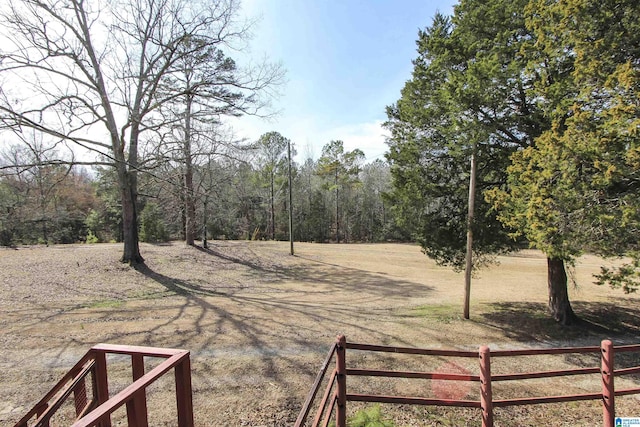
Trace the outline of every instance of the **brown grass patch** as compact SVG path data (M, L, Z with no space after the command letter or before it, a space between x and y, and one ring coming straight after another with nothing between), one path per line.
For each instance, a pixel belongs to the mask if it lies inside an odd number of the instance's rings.
M194 398L197 425L291 426L331 342L342 332L351 341L398 345L474 350L484 343L495 349L598 344L604 337L619 342L640 342L640 298L591 284L591 275L598 271L600 259L584 256L575 268L578 287L570 290L575 311L585 321L571 328L561 328L546 316L546 261L541 254L528 250L518 256L500 258L500 264L482 272L472 285L471 321L462 320L463 276L434 264L412 244L344 245L296 244L296 257L288 255L288 242L213 242L210 250L186 247L180 243L142 246L147 265L136 270L118 263L121 246L108 244L0 249L0 326L3 332L0 341L0 424L13 425L91 345L101 342L186 348L192 351ZM496 411L496 425L598 425L602 417L598 401L572 404L556 404ZM479 425L479 411L405 407L383 407L401 425ZM577 381L569 379L501 387L495 391L504 396L554 394L599 387L599 378ZM543 365L560 369L595 363L588 357L547 357L538 359L522 358L497 366L496 370L536 370ZM437 369L448 361L439 358L427 359L358 358L354 353L351 361L389 367L411 367L422 370ZM149 403L154 410L154 425L172 425L169 392L161 385L150 392ZM400 393L432 392L430 383L373 381L369 384ZM638 397L619 398L619 415L638 416ZM124 361L113 360L114 385L126 374ZM462 367L472 372L477 369L472 360ZM620 362L638 364L638 360L620 358ZM639 378L627 380L637 386Z

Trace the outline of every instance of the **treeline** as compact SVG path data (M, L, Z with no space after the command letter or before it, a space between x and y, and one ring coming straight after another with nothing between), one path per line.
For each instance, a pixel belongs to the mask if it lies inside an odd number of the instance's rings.
M106 166L89 170L78 167L34 162L30 167L19 166L6 170L0 178L0 245L122 241L122 214L115 170ZM288 239L289 191L287 145L287 140L275 132L266 135L258 142L236 150L233 155L205 155L194 165L193 178L196 235L203 239ZM364 164L362 151L345 152L342 141L333 141L326 145L319 160L308 158L303 163L291 162L293 214L293 236L296 241L327 242L331 241L366 242L407 239L408 235L395 226L383 196L390 188L391 179L388 165L380 159ZM184 166L179 162L167 161L139 177L139 236L142 241L158 242L185 238L186 217L185 206ZM280 145L274 147L267 137L279 139ZM12 160L4 155L3 164ZM28 163L24 158L18 164Z
M27 244L42 243L71 243L86 239L88 215L101 204L94 183L85 170L78 170L62 166L51 165L44 167L20 168L13 174L6 174L0 178L0 245L9 246L21 243Z

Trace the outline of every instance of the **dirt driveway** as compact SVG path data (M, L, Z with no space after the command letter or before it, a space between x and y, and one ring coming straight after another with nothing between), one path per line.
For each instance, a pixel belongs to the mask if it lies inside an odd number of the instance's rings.
M413 346L476 350L483 343L497 349L558 344L597 343L607 335L619 342L640 342L640 298L590 284L590 275L598 269L599 259L583 257L576 271L579 287L571 290L575 311L591 322L588 326L563 329L552 323L543 312L546 299L546 263L540 253L528 251L517 256L501 258L501 264L481 273L472 286L472 321L460 319L464 276L433 264L413 244L340 245L296 244L296 257L288 255L289 243L215 241L209 250L186 247L181 243L141 246L147 267L137 270L118 263L121 245L109 244L0 249L0 385L0 425L12 425L66 372L89 347L100 342L191 349L196 426L291 426L329 346L339 333L354 341ZM478 412L411 408L389 408L399 425L443 425L477 424ZM171 382L156 385L150 390L151 425L172 425ZM535 425L540 422L541 411L524 409L496 414L497 425ZM567 422L550 425L575 425L575 420L601 420L598 404L573 404L574 416L554 405ZM109 362L113 367L112 390L126 383L125 361L115 358ZM621 408L640 406L637 396L621 400ZM403 392L414 386L400 384L385 386L388 392ZM426 363L437 367L443 360ZM577 362L561 360L559 366ZM374 364L395 362L371 360Z

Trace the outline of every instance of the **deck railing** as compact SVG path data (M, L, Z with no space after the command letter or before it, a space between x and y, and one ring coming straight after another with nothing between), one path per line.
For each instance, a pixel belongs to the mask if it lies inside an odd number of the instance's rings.
M17 423L14 427L49 427L52 418L72 394L75 408L75 421L71 427L111 427L111 413L126 405L128 427L148 427L148 418L146 388L170 370L174 370L175 379L177 414L177 427L193 427L193 415L190 364L189 351L149 347L100 344L91 348L80 360L45 396L39 403ZM107 354L127 355L131 357L132 383L113 396L109 395L107 360ZM145 357L160 358L166 359L145 374ZM86 391L89 385L91 392Z
M346 403L350 401L477 408L482 411L482 427L493 427L493 408L523 405L591 400L601 400L603 411L603 427L614 427L615 405L615 396L640 394L640 387L615 390L614 377L640 373L640 366L618 369L614 369L614 355L623 352L640 352L640 345L614 346L610 340L603 340L600 346L490 351L489 347L485 346L480 347L478 352L399 347L352 343L347 342L345 336L340 336L332 347L318 374L311 390L295 423L295 427L305 426L319 390L331 362L335 359L335 367L331 373L322 399L318 405L311 427L321 426L326 427L334 418L336 427L346 427ZM463 381L480 383L480 400L465 400L347 393L347 376L388 377L403 378L434 379L444 381ZM452 373L400 371L346 368L346 349L362 351L461 358L479 358L479 375ZM601 374L601 390L595 393L554 396L527 397L493 400L492 384L496 382L579 375ZM561 354L595 354L600 354L600 366L562 370L516 373L495 375L491 374L491 358Z

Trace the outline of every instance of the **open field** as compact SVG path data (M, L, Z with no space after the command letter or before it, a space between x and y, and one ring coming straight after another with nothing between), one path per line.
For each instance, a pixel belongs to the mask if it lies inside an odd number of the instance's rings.
M137 270L118 263L121 245L109 244L0 249L0 425L13 425L91 346L101 342L191 349L195 416L197 426L279 426L292 425L331 342L342 332L351 341L408 346L475 350L484 343L495 349L550 346L597 345L606 337L617 343L640 343L640 297L591 284L591 274L598 271L600 260L590 255L579 260L575 275L579 286L570 290L574 309L586 322L571 328L559 328L546 315L546 261L540 253L528 250L515 256L500 258L500 265L482 271L472 284L471 321L462 320L463 275L435 265L416 246L399 244L320 245L296 243L296 257L288 255L288 243L214 241L210 250L185 247L181 242L168 245L141 245L147 267ZM601 411L598 401L496 410L496 425L600 425ZM476 410L447 410L443 408L383 407L402 426L443 425L480 425L480 413ZM599 376L592 380L537 381L516 387L521 396L599 389ZM502 369L536 370L546 363L551 369L580 366L594 361L576 357L547 356L544 360L524 358ZM173 425L171 405L166 404L170 382L152 387L148 405L156 410L150 425ZM425 393L431 390L424 383L374 381L387 394ZM640 397L617 398L619 416L640 416ZM426 370L440 366L446 361L434 358L413 369ZM367 363L395 365L401 362L370 358ZM497 390L508 396L517 389ZM114 361L116 375L121 361Z

